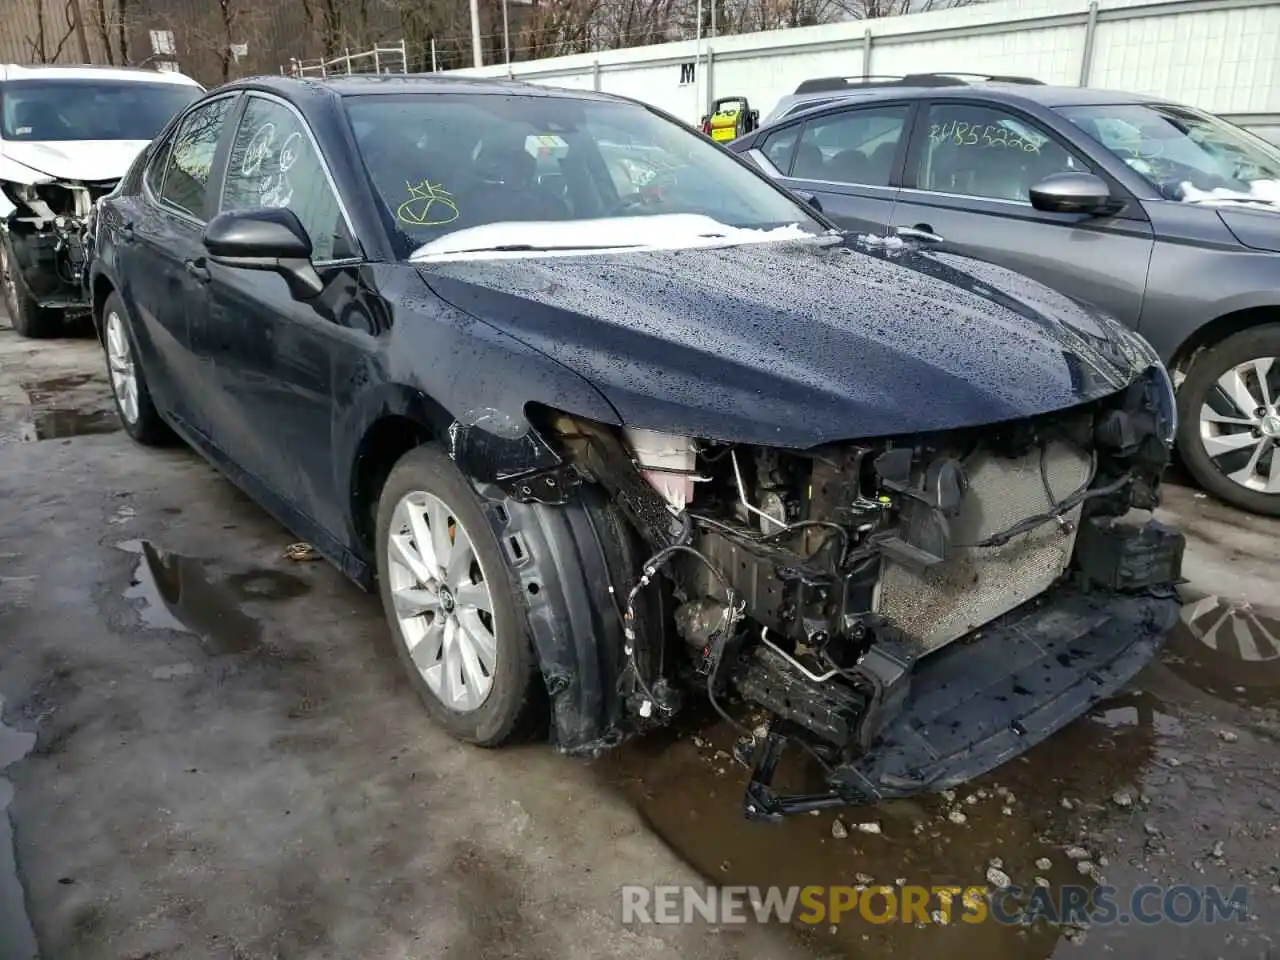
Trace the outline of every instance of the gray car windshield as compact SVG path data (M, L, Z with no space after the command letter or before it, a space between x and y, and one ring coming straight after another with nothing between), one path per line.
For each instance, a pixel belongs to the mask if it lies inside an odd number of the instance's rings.
M5 141L32 141L151 140L173 115L202 95L202 90L195 85L143 80L113 80L69 79L10 80L0 87L0 123Z
M653 239L668 223L675 229L709 223L758 231L784 227L814 234L823 230L803 206L695 132L634 104L567 97L511 95L400 95L349 96L346 108L363 161L405 254L464 230L487 245L499 237L518 237L505 245L537 249L543 235L548 249L568 249L570 245L609 246L622 234ZM497 226L514 224L520 229L500 231ZM611 218L611 228L594 222ZM544 231L529 224L549 223Z
M1280 149L1217 117L1187 108L1164 104L1116 104L1063 107L1057 111L1124 161L1156 188L1165 199L1189 202L1234 203L1280 205Z

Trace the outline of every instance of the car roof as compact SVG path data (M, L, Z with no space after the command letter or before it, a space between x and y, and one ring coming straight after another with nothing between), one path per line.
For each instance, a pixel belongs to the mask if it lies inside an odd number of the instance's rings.
M140 68L114 67L89 65L64 66L60 65L27 65L8 64L0 66L0 80L41 79L84 79L117 80L193 86L200 86L194 79L178 72L163 71Z
M1065 106L1163 102L1161 98L1136 93L1083 87L1047 85L1030 83L986 82L945 86L879 85L872 87L852 86L842 89L816 91L788 95L780 101L779 108L786 104L787 114L770 119L769 125L822 109L833 108L856 102L901 99L938 98L980 99L1016 105L1034 104L1052 108ZM804 106L811 100L813 107Z
M305 92L324 93L345 97L385 94L427 94L518 95L616 101L623 101L627 99L590 91L561 88L502 78L443 75L439 73L417 74L355 74L321 78L298 78L267 75L234 82L220 89L241 88L261 89L288 96Z

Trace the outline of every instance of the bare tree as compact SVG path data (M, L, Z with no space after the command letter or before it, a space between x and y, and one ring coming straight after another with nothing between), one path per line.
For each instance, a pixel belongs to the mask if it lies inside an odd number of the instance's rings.
M108 64L128 65L130 61L129 42L129 13L128 0L92 0L90 13L93 27L101 44L104 56Z
M34 5L37 31L35 37L25 37L26 42L31 52L31 61L38 63L47 63L56 62L75 30L75 23L71 4L75 0L67 0L63 10L66 26L65 31L59 40L49 50L45 5L44 0L32 0Z
M191 72L204 79L224 83L232 79L236 60L232 47L258 34L271 10L254 0L215 0L202 15L183 17L180 21L172 14L162 19L180 40L183 60L192 59L196 62Z

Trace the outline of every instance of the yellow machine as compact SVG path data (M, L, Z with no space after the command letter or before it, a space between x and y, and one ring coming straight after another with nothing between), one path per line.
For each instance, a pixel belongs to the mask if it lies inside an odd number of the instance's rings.
M758 125L758 111L751 109L746 97L727 97L716 100L712 105L712 112L701 119L701 131L716 142L727 143L756 129Z

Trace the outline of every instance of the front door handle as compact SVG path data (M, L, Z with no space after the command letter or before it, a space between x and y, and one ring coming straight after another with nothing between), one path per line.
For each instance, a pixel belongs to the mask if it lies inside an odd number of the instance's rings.
M945 238L935 233L929 224L917 224L913 226L900 226L895 229L896 235L905 239L912 239L932 243L940 243L945 242Z
M207 284L210 280L210 274L203 260L185 260L184 265L185 271L199 282Z

